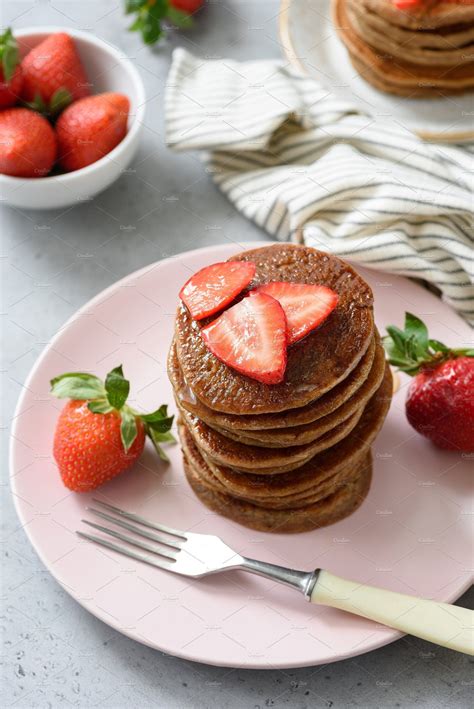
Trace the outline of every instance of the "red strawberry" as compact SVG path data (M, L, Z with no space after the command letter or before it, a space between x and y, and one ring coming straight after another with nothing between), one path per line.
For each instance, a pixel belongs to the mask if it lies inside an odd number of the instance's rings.
M11 108L0 111L0 173L20 177L39 177L47 175L55 162L57 149L56 137L50 124L43 116L27 108Z
M73 491L84 492L92 490L118 475L129 467L139 458L143 451L145 440L144 426L140 420L136 421L137 433L132 445L126 452L123 446L120 433L121 425L120 415L114 411L105 415L90 412L86 401L72 400L67 403L60 414L56 428L53 451L64 485Z
M467 452L474 452L474 349L451 349L436 340L429 339L427 328L422 321L410 313L406 313L405 329L401 330L393 326L387 327L388 336L384 340L390 363L414 377L410 385L406 402L406 415L413 428L428 438L439 447Z
M281 282L272 282L259 287L255 292L265 293L278 300L284 310L288 326L288 344L290 345L301 339L324 321L336 306L338 301L337 293L325 286L300 284Z
M151 45L157 42L164 34L163 25L171 25L177 28L187 29L193 24L191 15L203 5L204 0L159 0L137 0L126 3L126 14L136 14L136 19L129 28L130 31L139 31L145 43Z
M173 418L167 416L167 407L163 406L152 414L145 415L139 414L126 404L129 391L129 382L124 378L121 366L109 372L104 383L95 376L83 373L64 374L52 380L52 393L59 398L72 398L61 411L56 427L53 451L63 483L70 489L77 492L90 491L121 473L133 464L143 452L146 434L150 437L160 457L166 460L166 456L159 443L175 440L169 432Z
M413 9L419 7L421 4L421 0L392 0L395 6L399 9Z
M24 77L22 95L23 100L39 110L51 110L56 111L73 101L89 95L90 90L86 74L73 40L67 33L56 33L50 35L28 53L21 63Z
M283 381L287 356L286 319L282 307L275 299L263 293L258 293L245 298L227 310L209 325L202 329L202 336L209 349L219 360L241 373L266 384L275 384Z
M175 7L178 10L187 13L191 14L197 11L203 4L205 0L170 0L171 5Z
M4 33L0 35L0 109L6 108L14 105L19 99L23 81L23 77L21 68L19 64L19 53L16 41L9 27Z
M198 320L214 314L233 301L238 294L250 283L255 274L256 268L255 264L251 262L235 262L230 261L215 264L205 267L193 275L185 284L178 295L190 311L192 317Z
M117 93L104 93L93 96L87 97L75 102L63 111L56 124L56 133L58 141L59 162L62 168L68 172L80 169L99 160L107 154L125 137L127 130L127 119L130 105L127 97Z

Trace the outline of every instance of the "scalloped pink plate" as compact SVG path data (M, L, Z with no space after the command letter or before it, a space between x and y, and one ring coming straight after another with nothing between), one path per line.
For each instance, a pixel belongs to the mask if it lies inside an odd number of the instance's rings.
M80 529L92 496L71 493L62 485L51 454L55 422L62 404L49 396L49 379L61 372L87 369L102 375L121 362L130 381L136 406L146 410L174 400L165 370L179 288L195 270L256 244L229 245L199 249L148 266L106 289L69 320L39 358L26 383L16 412L11 451L11 485L17 511L28 537L48 570L67 592L96 617L132 639L176 656L215 665L255 668L286 668L326 663L367 652L401 637L397 632L349 614L308 604L294 590L236 571L195 581L157 570L78 539L74 531ZM384 426L374 446L375 467L372 487L366 500L355 514L331 527L299 535L274 535L254 532L209 512L195 497L185 481L179 445L169 447L170 465L162 464L149 447L136 467L95 492L97 497L151 519L183 529L216 534L241 554L305 570L321 566L339 575L399 591L452 602L469 586L472 544L468 527L472 489L472 471L467 458L455 453L439 451L413 431L406 422L403 405L407 380L403 378ZM415 311L427 322L433 337L460 345L471 337L468 326L435 296L405 278L359 268L374 290L377 326L383 331L388 323L402 324L404 310Z

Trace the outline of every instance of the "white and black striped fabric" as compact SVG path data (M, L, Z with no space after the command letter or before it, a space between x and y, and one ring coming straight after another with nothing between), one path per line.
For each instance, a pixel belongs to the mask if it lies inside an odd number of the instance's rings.
M349 103L343 102L320 84L277 61L234 62L202 60L179 48L174 54L167 84L166 107L167 144L174 150L204 150L214 180L240 212L280 240L297 240L378 269L424 279L436 285L450 304L474 325L474 190L474 145L427 144L394 120L363 114Z

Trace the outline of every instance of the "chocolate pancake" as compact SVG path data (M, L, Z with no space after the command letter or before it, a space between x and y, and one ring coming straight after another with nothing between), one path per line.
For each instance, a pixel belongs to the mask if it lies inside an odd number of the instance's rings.
M349 19L346 8L346 0L333 0L333 11L336 28L340 37L348 50L352 63L362 77L379 89L400 95L429 97L438 96L442 93L460 93L474 88L474 62L456 63L450 66L416 63L393 57L385 51L382 55L378 50L373 48L356 32Z
M266 497L279 497L309 491L316 485L342 472L355 464L368 449L374 440L384 421L389 409L392 395L392 382L390 369L387 365L384 381L378 393L370 400L358 424L349 436L336 445L315 456L296 470L286 473L269 475L240 473L228 467L217 465L199 451L213 474L231 495L257 500ZM179 431L183 448L189 447L189 433L181 425Z
M252 286L277 281L327 285L339 294L338 305L320 326L301 340L288 348L288 360L284 383L269 386L241 374L222 363L208 350L200 334L200 324L192 320L186 308L182 305L178 308L175 333L178 358L185 379L193 393L205 406L216 411L239 415L273 413L304 406L320 397L344 380L354 369L367 351L373 336L373 296L370 288L351 266L336 257L308 247L289 244L274 244L267 247L243 252L230 260L254 261L257 269Z
M395 26L421 31L440 30L446 27L451 32L457 27L474 22L474 5L448 2L439 2L439 0L429 0L407 11L400 10L391 0L359 0L360 4L369 11L385 19Z
M184 469L188 482L200 500L211 510L245 526L256 530L277 533L296 533L308 531L334 523L354 512L364 500L370 487L372 468L369 462L355 478L324 499L309 505L286 510L266 509L214 490L205 483L196 469L184 458Z
M334 445L348 435L358 422L363 412L362 408L333 429L311 443L303 445L280 448L273 448L243 444L228 438L211 428L195 417L181 409L181 414L199 450L214 463L231 467L236 470L244 472L252 472L257 471L261 474L272 474L296 469L318 453Z
M357 0L346 0L346 7L347 17L351 26L360 37L375 50L406 62L439 66L451 66L466 63L469 59L474 60L474 27L450 33L428 32L421 32L417 30L409 30L397 27L375 14L370 12Z
M362 0L347 0L349 7L358 12L359 19L365 18L364 26L370 27L381 35L389 36L400 45L406 45L433 50L448 50L469 46L474 40L474 4L471 9L472 19L463 23L449 25L445 27L441 26L423 30L419 25L415 27L404 27L387 19L380 13L372 11L368 6L369 2ZM358 33L365 39L365 34Z
M294 489L284 494L277 494L262 495L262 489L258 490L259 494L255 495L251 488L246 494L240 490L238 494L229 491L224 484L214 474L212 465L207 463L197 448L188 430L182 425L179 433L184 457L193 468L199 471L199 476L204 484L216 491L251 502L261 507L272 509L290 509L296 506L301 506L316 502L333 493L339 487L360 473L361 467L365 463L367 456L366 448L360 455L352 457L350 463L346 465L335 473L329 470L315 477L310 486L302 490ZM293 477L298 477L298 471L294 472ZM289 472L286 477L291 478Z
M373 370L373 375L368 378L351 398L330 414L312 423L274 430L254 431L244 431L228 429L222 429L213 425L211 427L226 436L246 445L256 445L266 447L278 447L303 445L315 441L328 432L334 429L340 424L358 411L362 414L362 409L381 384L384 374L385 364L384 352L382 347L377 347L380 358L380 366Z
M412 86L405 86L396 82L392 82L375 72L356 57L349 53L353 66L363 78L373 86L379 90L396 95L411 98L439 98L444 95L448 95L452 96L466 93L467 89L447 88L440 89L429 85L420 85L415 88Z
M342 382L320 398L304 407L273 414L239 415L226 414L213 411L200 402L188 386L180 368L174 343L171 348L168 359L168 373L175 393L181 406L191 413L199 418L212 427L235 431L256 431L261 432L267 429L277 429L308 424L327 416L354 397L358 396L359 389L369 380L374 382L382 378L385 365L385 358L383 350L380 346L376 349L375 337L360 362L350 375Z

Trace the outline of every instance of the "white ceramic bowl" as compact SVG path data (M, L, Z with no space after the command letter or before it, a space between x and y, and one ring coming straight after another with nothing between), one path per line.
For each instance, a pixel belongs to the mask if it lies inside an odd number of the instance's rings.
M93 164L71 173L40 178L22 178L0 175L0 193L2 202L22 209L51 209L69 206L86 201L112 184L128 166L137 149L145 111L145 90L140 76L131 62L121 51L89 33L66 28L52 27L31 27L13 32L17 38L23 55L52 33L61 31L66 32L73 37L85 69L88 79L93 84L92 93L110 91L122 93L130 99L130 112L127 135L111 152Z

